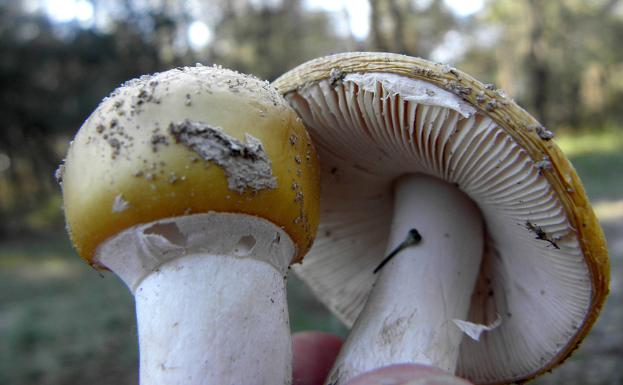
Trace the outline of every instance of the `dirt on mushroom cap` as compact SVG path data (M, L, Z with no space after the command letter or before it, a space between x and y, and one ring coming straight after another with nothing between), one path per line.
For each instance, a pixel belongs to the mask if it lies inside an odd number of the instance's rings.
M170 133L175 137L177 141L186 145L200 155L204 160L213 162L222 167L228 179L228 188L242 194L247 188L256 191L267 189L273 189L277 187L277 181L273 174L270 160L264 151L261 142L253 136L246 134L244 143L224 133L221 129L203 123L186 120L178 124L172 123L169 127Z
M244 213L263 217L284 228L298 246L296 261L302 257L314 239L318 209L318 173L315 149L296 114L267 83L251 77L215 67L198 66L177 69L129 81L106 98L83 125L70 148L66 161L61 171L66 218L72 239L81 256L90 261L97 246L104 240L125 228L163 218L211 211ZM187 121L216 127L228 136L232 145L245 147L251 156L246 158L254 166L231 169L212 159L207 159L169 130L169 126L183 125ZM249 178L230 184L232 173L252 172L259 163L264 178L262 183L249 182ZM112 210L118 195L127 203L124 210ZM293 191L291 187L295 182L301 191ZM309 159L300 165L295 158ZM291 137L299 139L292 145Z

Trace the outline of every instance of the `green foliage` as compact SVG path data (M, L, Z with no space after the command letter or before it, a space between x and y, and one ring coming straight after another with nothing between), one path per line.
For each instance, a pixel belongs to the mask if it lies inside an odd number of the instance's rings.
M57 139L71 137L101 99L116 86L129 78L165 67L158 59L156 48L148 43L140 31L127 21L119 23L112 33L73 27L60 28L41 15L25 13L17 3L10 4L0 3L0 115L3 119L0 134L0 152L11 160L10 169L0 171L0 184L5 186L2 191L6 202L0 202L0 213L11 220L0 222L0 233L15 233L28 228L33 223L19 219L27 217L39 226L41 217L31 217L30 211L49 212L49 197L59 191L52 176L62 157L56 150Z
M615 126L598 130L590 130L586 129L578 131L564 131L556 138L556 142L568 157L574 158L581 155L594 154L600 154L598 155L623 153L623 136Z
M598 130L585 130L577 132L564 132L555 139L557 143L569 158L579 175L590 199L594 202L601 200L619 200L623 195L623 178L621 178L623 167L623 137L616 128Z
M0 355L0 384L42 385L63 384L137 384L137 340L133 299L124 284L110 273L100 273L88 267L72 250L64 234L54 238L26 239L0 244ZM316 301L302 283L291 275L288 286L288 298L292 329L296 331L314 329L345 335L345 328Z
M471 37L472 48L457 64L469 72L501 87L544 123L552 127L569 127L575 130L586 126L598 127L620 121L623 116L620 105L623 94L620 80L623 69L623 43L619 37L623 32L623 4L616 0L602 0L590 1L566 0L556 1L534 0L524 1L498 0L489 2L487 7L467 24L462 32Z
M60 193L56 192L51 194L32 210L25 215L24 222L28 228L39 232L62 228L63 226L64 219L62 211L62 201Z
M336 36L329 23L328 15L322 12L303 12L300 1L291 0L283 2L282 7L256 7L249 2L235 11L225 12L215 31L215 42L208 50L210 59L228 68L233 68L245 73L250 73L267 80L273 80L286 71L307 60L346 49L345 41Z
M114 377L121 383L136 383L135 367L137 362L131 296L119 281L110 275L104 279L95 271L87 267L71 250L69 243L63 233L59 237L39 239L35 242L14 241L0 245L0 338L3 342L0 346L0 383L7 384L114 383Z

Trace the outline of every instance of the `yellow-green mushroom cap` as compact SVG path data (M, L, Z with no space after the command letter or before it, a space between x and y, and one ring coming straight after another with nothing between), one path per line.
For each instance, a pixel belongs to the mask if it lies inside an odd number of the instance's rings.
M79 130L58 173L62 181L64 207L68 231L79 254L91 264L97 265L94 256L97 248L103 241L128 228L161 219L210 212L246 214L263 218L284 229L296 246L295 262L302 258L313 242L318 221L319 201L319 179L316 152L300 120L283 99L266 82L222 68L196 65L192 67L179 68L129 81L116 90L100 104Z

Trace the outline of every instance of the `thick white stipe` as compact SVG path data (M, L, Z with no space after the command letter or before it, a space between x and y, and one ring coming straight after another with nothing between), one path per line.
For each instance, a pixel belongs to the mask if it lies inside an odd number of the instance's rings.
M479 270L483 248L483 223L478 209L468 198L452 185L432 177L421 175L409 175L398 179L395 188L394 215L387 250L387 254L403 241L411 228L417 229L423 238L419 244L405 248L379 271L377 280L363 311L355 323L329 377L328 384L342 384L356 375L387 365L401 363L419 363L431 365L455 373L458 355L463 333L452 320L467 318L471 297Z
M135 295L140 349L140 385L278 385L291 383L291 342L285 288L285 272L294 253L294 247L289 237L278 227L264 220L246 215L208 213L164 220L130 229L107 241L98 251L98 261L119 275Z

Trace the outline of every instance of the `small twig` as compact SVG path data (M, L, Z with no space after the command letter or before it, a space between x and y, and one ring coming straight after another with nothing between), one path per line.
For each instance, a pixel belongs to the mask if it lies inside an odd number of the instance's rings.
M411 229L408 233L406 239L395 248L388 256L384 258L382 262L373 270L373 274L375 274L396 255L404 249L417 244L421 241L422 237L416 229Z
M543 240L549 243L556 249L560 249L560 248L557 243L557 239L549 236L542 227L538 226L534 224L529 221L526 221L526 228L531 231L536 235L536 239Z

